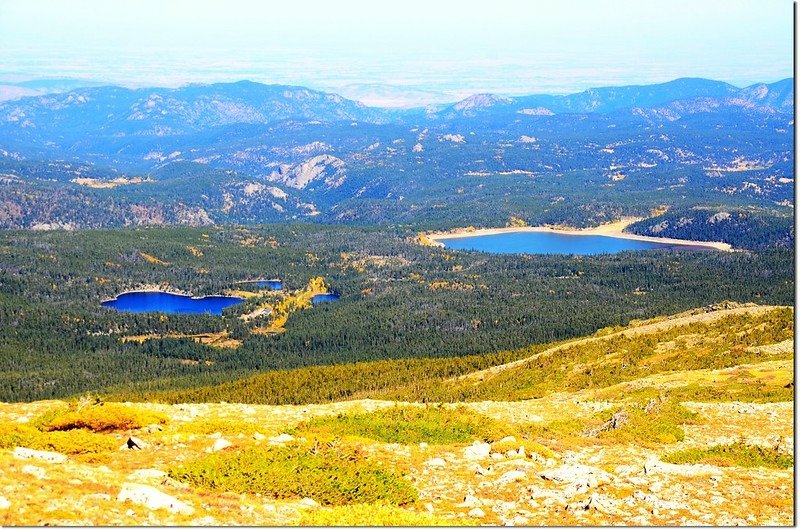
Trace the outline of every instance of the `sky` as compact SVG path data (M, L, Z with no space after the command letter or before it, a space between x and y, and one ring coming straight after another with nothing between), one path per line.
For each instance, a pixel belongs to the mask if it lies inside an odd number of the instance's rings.
M165 86L246 79L260 82L302 85L335 92L376 105L452 101L480 91L504 94L571 93L591 87L662 82L681 77L706 77L744 86L758 82L770 82L792 76L793 16L791 0L482 0L404 0L400 1L312 0L281 2L245 0L0 0L0 83L64 77L129 86Z

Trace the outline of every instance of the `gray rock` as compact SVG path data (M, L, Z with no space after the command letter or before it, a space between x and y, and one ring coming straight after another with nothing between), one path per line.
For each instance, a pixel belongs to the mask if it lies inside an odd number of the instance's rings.
M540 477L544 479L556 482L569 484L564 491L564 495L570 497L576 494L581 494L602 484L610 483L613 479L608 473L598 468L577 464L565 465L558 468L544 471L540 473Z
M467 494L464 499L464 501L456 506L462 508L472 508L480 506L482 502L478 498L471 494Z
M159 424L154 423L149 425L146 428L146 432L151 433L162 431L163 431L163 426Z
M224 438L218 438L211 447L206 450L209 452L217 452L223 450L232 446L232 442L231 442Z
M22 447L16 447L13 453L13 456L20 459L33 459L51 463L63 463L67 461L67 456L56 452L36 450Z
M35 477L38 479L42 480L47 478L46 470L40 467L32 465L26 465L22 467L21 472Z
M120 447L120 450L139 450L147 448L150 445L138 438L131 435L126 442Z
M289 442L294 440L294 437L286 433L282 433L282 434L269 438L269 443L276 445L281 445Z
M527 476L525 472L521 470L512 470L505 473L498 479L494 482L498 485L504 485L524 479Z
M133 472L127 476L127 480L135 481L152 480L160 481L167 476L167 473L161 470L149 468L145 469L140 469Z
M301 505L310 508L315 508L320 506L320 504L316 501L310 498L306 497L307 498L303 498L300 502Z
M566 483L585 482L587 483L592 482L595 486L600 483L606 483L611 482L611 476L606 472L598 468L577 464L572 465L564 465L558 468L554 469L545 470L540 473L541 478L557 482Z
M705 464L674 464L662 462L655 458L653 458L644 463L644 472L646 475L657 474L670 474L687 476L721 475L723 471L716 467Z
M472 445L464 449L464 458L467 460L482 460L488 458L491 452L491 444L482 442L476 440Z
M2 496L0 496L0 510L5 510L9 508L10 508L11 504L6 497Z
M173 513L182 513L190 515L194 513L194 508L179 500L150 486L134 483L124 483L120 492L117 498L118 502L130 501L136 504L143 505L152 510L165 509Z
M511 443L516 442L516 438L513 436L507 436L503 438L497 443Z
M485 476L488 475L491 471L490 469L486 469L481 466L478 464L476 464L473 469L477 475Z
M429 467L442 467L446 466L446 461L442 458L433 458L426 461L425 465Z
M481 509L476 507L468 512L468 516L475 518L481 518L485 517L485 512Z

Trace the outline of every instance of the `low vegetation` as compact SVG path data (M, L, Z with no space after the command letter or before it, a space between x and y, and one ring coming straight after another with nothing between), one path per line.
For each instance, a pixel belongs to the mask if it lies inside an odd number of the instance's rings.
M657 444L667 444L682 441L686 435L681 425L696 423L698 419L697 413L691 411L675 400L661 402L655 398L645 403L630 403L618 409L611 414L605 413L598 415L598 419L605 420L602 424L594 428L589 432L602 440L608 440L620 443L635 443L646 446Z
M82 401L69 403L66 408L53 409L46 412L35 420L36 425L45 431L70 431L76 429L84 429L94 432L107 432L142 428L151 424L166 424L166 418L162 415L130 406L114 403L106 403L101 401L89 402Z
M252 449L236 452L216 454L191 462L171 468L168 474L173 478L197 487L213 491L230 491L240 493L256 493L280 499L308 497L323 505L340 505L383 502L394 505L404 505L417 501L417 492L409 482L395 471L386 470L384 466L371 461L355 447L332 442L328 443L302 444L298 443L285 447L275 447L267 449Z
M462 518L446 518L425 513L416 512L385 504L358 504L354 505L319 509L303 513L299 522L300 526L396 526L409 527L432 526L473 526L477 524L477 520Z
M49 432L44 432L34 427L24 424L0 424L0 448L12 449L16 447L24 447L39 450L53 451L69 455L79 456L88 461L93 461L117 449L121 441L109 435L101 434L81 430L66 432L59 431Z
M512 433L512 428L497 421L462 407L427 406L423 407L402 407L398 406L369 413L357 414L342 414L335 416L317 418L309 422L298 426L297 431L311 433L325 439L347 436L363 437L388 443L415 444L422 442L441 445L465 443L469 443L477 439L488 441L498 440Z
M671 463L680 464L696 464L701 463L724 467L730 467L734 466L749 468L763 467L778 469L784 469L792 467L794 463L792 455L781 451L777 448L769 448L746 444L742 441L731 444L714 446L706 448L694 448L672 453L666 456L664 460Z
M598 389L655 374L685 370L718 369L748 363L793 358L792 350L762 351L752 347L780 342L794 337L792 308L779 308L764 313L734 315L715 321L686 324L651 334L632 336L603 336L588 344L577 344L549 355L536 357L538 353L566 342L536 345L484 355L450 358L402 359L313 367L259 374L234 381L182 390L117 392L112 394L114 400L152 400L170 403L223 401L270 404L304 404L367 398L428 402L450 402L539 398L555 391ZM777 388L769 381L760 386L743 376L740 386L728 388L723 394L735 399L758 401L781 400L793 394L793 387ZM478 382L472 380L454 381L456 377L529 357L533 360ZM690 388L701 402L704 391L713 400L713 391ZM608 398L618 399L626 396L613 395ZM646 397L658 397L656 392ZM790 376L781 386L792 380Z

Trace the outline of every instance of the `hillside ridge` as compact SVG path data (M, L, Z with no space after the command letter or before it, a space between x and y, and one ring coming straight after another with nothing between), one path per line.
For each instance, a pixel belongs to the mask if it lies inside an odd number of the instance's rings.
M576 361L573 371L592 365L598 370L621 355L639 354L628 361L651 367L646 373L609 385L601 378L578 390L570 383L529 399L515 399L513 387L497 398L438 404L400 399L352 399L325 404L263 405L232 403L115 403L88 396L75 401L43 401L0 405L0 520L3 524L204 525L499 524L512 525L787 525L793 518L793 312L790 307L724 304L648 321L589 339L606 340L597 357ZM287 458L311 477L325 473L311 483L282 480ZM522 378L536 376L525 363L502 370ZM335 463L343 457L350 463L343 468ZM697 368L704 358L711 368ZM330 479L343 486L329 489ZM370 482L379 472L382 483Z

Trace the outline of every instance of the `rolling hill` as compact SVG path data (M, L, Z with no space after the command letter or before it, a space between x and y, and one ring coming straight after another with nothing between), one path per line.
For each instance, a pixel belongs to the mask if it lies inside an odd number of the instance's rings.
M68 403L52 401L0 405L0 466L0 516L5 524L161 525L500 524L527 525L787 525L793 518L793 356L791 307L725 304L632 324L519 355L521 359L477 372L434 376L411 384L387 379L385 388L363 389L331 404L247 405L270 386L268 379L252 379L204 394L214 402L170 405L156 402L119 404L90 397ZM342 376L348 366L329 368L339 385L353 383ZM304 470L302 475L285 476L289 460ZM435 404L447 395L461 404ZM355 374L371 370L368 364L354 366ZM431 396L426 405L417 402L422 394ZM241 404L216 402L225 397ZM321 477L314 482L296 477Z

